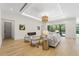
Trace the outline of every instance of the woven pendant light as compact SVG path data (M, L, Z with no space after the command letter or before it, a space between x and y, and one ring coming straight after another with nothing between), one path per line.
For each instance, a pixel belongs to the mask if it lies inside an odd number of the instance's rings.
M42 18L42 22L47 23L48 21L48 16L43 16Z

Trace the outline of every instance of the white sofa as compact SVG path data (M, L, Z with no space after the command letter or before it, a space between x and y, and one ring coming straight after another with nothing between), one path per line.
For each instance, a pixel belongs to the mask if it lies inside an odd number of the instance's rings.
M49 32L48 36L47 39L48 37L48 42L49 46L56 47L60 41L61 37L59 33L53 32Z
M24 40L27 41L32 41L30 40L34 41L38 41L36 40L40 39L40 36L34 35L30 36L26 36L25 34Z

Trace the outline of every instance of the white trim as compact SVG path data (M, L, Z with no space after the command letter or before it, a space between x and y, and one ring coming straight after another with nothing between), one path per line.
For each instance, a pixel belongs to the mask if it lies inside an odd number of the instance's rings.
M29 15L25 13L22 13L22 15L30 17L36 20L40 20L41 22L41 19L33 16Z
M16 39L15 38L15 21L13 20L6 19L2 19L2 39L4 39L4 22L11 22L12 24L12 38Z

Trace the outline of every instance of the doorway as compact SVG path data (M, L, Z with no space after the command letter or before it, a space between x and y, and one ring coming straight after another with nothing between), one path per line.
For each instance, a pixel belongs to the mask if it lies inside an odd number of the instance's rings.
M15 24L14 20L2 19L2 47L5 47L7 44L10 44L11 42L14 42L14 24ZM9 42L10 42L10 43Z
M12 20L3 19L2 22L2 36L3 40L10 39L14 39L14 21Z
M4 39L12 39L12 23L10 22L4 22Z

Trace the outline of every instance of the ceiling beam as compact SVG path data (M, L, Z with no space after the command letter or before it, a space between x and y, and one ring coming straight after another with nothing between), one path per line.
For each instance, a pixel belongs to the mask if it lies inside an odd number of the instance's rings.
M65 15L59 3L57 3L57 6L59 10L63 17L65 17Z
M20 10L18 11L20 12L24 9L27 4L28 3L24 3L24 4Z

